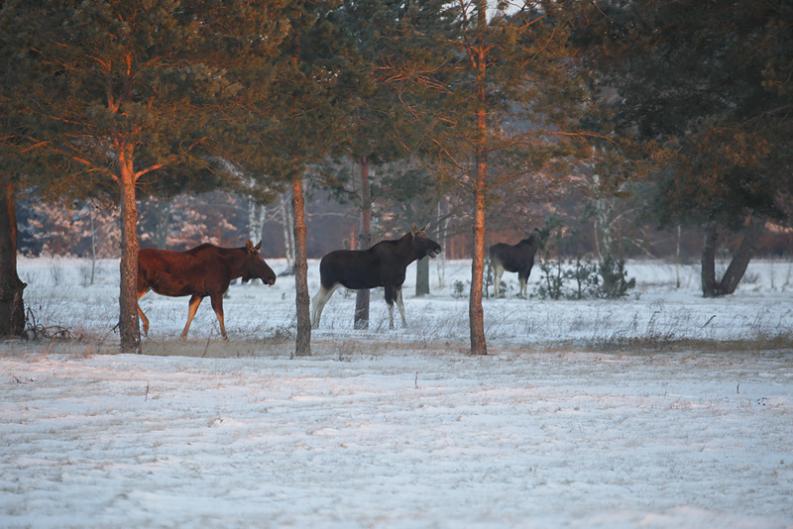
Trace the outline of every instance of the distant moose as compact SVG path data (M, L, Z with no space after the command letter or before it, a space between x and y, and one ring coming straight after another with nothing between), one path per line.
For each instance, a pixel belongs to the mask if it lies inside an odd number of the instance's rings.
M222 338L228 339L224 324L223 305L222 299L232 279L241 278L245 280L261 279L263 283L270 285L275 283L276 277L273 271L259 254L261 243L255 245L249 240L242 248L223 248L207 243L183 252L158 249L140 249L138 263L137 295L138 300L150 290L162 295L176 297L190 295L187 321L181 335L182 339L187 336L191 323L204 297L209 296L220 327ZM144 335L148 334L149 320L137 304L137 311L143 323Z
M407 326L401 289L405 279L407 265L426 256L435 257L441 252L441 246L427 237L423 229L414 227L400 239L382 241L366 250L336 250L325 255L320 262L321 287L313 299L312 327L318 329L323 308L336 289L341 286L354 290L385 287L385 299L389 309L389 328L394 329L393 306L395 300L399 309L403 327Z
M541 230L535 229L533 233L527 238L514 245L499 243L490 246L489 251L490 262L492 267L495 293L494 297L500 297L500 291L501 277L504 271L518 273L520 287L519 296L527 297L527 282L534 264L534 259L536 251L543 243L546 236Z

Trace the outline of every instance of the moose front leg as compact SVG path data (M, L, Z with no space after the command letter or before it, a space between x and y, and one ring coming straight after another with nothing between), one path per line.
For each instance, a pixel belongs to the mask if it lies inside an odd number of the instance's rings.
M229 340L225 329L224 321L223 304L222 305L223 293L211 294L211 304L214 311L216 315L219 325L221 334L224 340Z

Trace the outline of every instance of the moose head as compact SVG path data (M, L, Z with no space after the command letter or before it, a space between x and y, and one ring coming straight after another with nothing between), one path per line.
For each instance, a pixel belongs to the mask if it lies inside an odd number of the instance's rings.
M245 255L242 270L242 277L243 281L247 281L258 278L264 283L268 285L274 285L276 278L275 274L260 255L261 241L256 245L253 245L252 241L248 240L245 247Z
M436 257L441 251L441 246L436 242L427 237L426 232L426 226L419 228L413 225L410 232L412 237L413 247L418 259L428 256L432 258Z

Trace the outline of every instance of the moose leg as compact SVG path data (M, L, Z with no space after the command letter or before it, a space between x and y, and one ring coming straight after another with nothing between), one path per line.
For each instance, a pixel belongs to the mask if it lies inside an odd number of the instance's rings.
M224 340L229 340L225 329L224 320L223 306L222 305L223 293L218 293L216 294L211 294L210 298L212 307L216 315L219 325L222 336Z
M312 300L313 309L312 314L312 329L318 329L321 315L325 305L335 291L340 285L336 284L329 289L322 286Z
M136 303L137 312L143 324L143 328L144 336L148 336L149 321L145 314L140 307L138 301L149 291L147 289L141 292L138 292Z
M519 281L520 287L519 292L519 296L525 298L527 297L527 279L524 275L519 275Z
M504 270L499 261L495 260L493 263L494 292L494 297L497 298L501 297L501 278Z
M405 328L408 326L406 320L404 306L403 301L402 288L400 287L396 289L396 300L397 304L400 314L403 327Z
M389 329L393 330L394 328L393 310L395 301L397 296L397 291L394 286L386 285L385 288L385 300L388 306L389 314Z
M198 295L192 295L189 301L188 315L186 323L184 328L181 334L181 338L184 339L186 338L190 327L193 320L200 304L203 298Z

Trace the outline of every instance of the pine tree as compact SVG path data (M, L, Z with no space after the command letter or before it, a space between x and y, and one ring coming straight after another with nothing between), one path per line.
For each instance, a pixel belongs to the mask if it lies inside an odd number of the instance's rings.
M250 122L249 101L261 99L270 72L267 67L289 29L280 12L288 2L250 2L243 4L220 4L208 1L180 2L80 2L76 0L5 2L2 11L0 45L15 61L13 89L23 119L18 137L26 151L47 167L47 173L67 187L92 189L102 181L114 182L121 212L121 244L120 331L122 352L140 351L140 337L136 310L137 240L137 189L149 174L157 173L172 183L188 180L193 175L208 176L216 157L241 151L233 147L243 142L240 129Z
M468 187L471 197L473 248L469 310L471 354L487 354L482 303L487 201L490 192L511 180L498 173L535 170L552 157L566 156L565 139L587 135L577 128L585 97L574 70L575 63L568 47L570 28L568 11L559 2L527 1L514 4L500 3L490 12L485 0L461 1L434 5L437 15L422 24L432 24L424 33L433 38L432 54L424 55L418 50L390 76L404 84L423 89L419 92L425 103L415 113L427 112L433 125L430 149L455 172L458 181Z
M344 1L330 18L339 30L338 53L344 62L343 66L355 83L355 90L344 99L347 106L346 118L340 131L344 138L342 145L346 154L357 164L360 181L358 198L361 215L358 247L366 250L372 243L372 202L377 199L370 177L370 168L407 156L414 143L412 139L419 133L416 123L409 123L398 115L404 110L393 85L382 78L381 72L405 53L405 48L414 45L408 40L410 35L405 29L413 14L410 2L384 2L378 0ZM369 289L357 290L354 326L358 329L369 328Z
M355 81L344 67L344 59L337 52L339 26L333 23L332 14L336 7L335 2L301 2L291 2L288 14L292 31L279 50L280 60L274 74L273 92L267 103L272 109L266 117L266 126L262 136L272 157L271 172L280 180L287 183L291 190L294 221L295 270L297 330L294 356L306 356L311 354L311 324L309 312L310 301L307 280L307 230L305 204L305 184L315 175L314 167L333 151L336 143L336 131L344 116L344 98L355 90Z
M588 31L582 31L582 40L603 77L601 85L617 90L621 103L618 118L623 131L633 132L647 144L647 150L657 165L654 175L656 211L663 225L692 225L704 228L701 271L703 296L710 297L733 293L754 253L754 246L768 218L780 222L793 222L783 205L790 200L793 177L790 171L793 131L790 109L793 105L793 87L789 57L793 54L793 6L784 1L699 2L694 0L672 3L643 0L624 2L599 0L587 17L592 23ZM744 233L743 237L723 278L716 278L715 259L721 235L728 231Z

